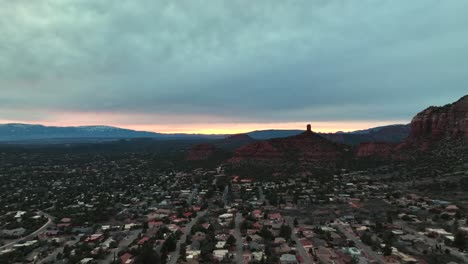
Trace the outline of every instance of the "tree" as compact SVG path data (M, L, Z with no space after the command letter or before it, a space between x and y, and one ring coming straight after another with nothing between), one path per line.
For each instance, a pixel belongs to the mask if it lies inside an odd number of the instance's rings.
M172 235L168 237L164 243L160 251L165 253L174 251L176 248L177 244L176 240L173 235Z
M373 241L372 238L372 234L371 236L370 232L366 232L361 236L361 240L364 244L368 245L372 245Z
M291 227L288 225L283 224L280 229L279 237L283 237L288 240L290 239L292 232Z
M145 243L142 248L141 254L140 255L141 263L144 264L153 264L160 263L159 259L160 259L156 251L153 250L151 244L149 243Z
M234 236L230 235L227 240L226 243L229 247L235 246L236 242L236 238Z
M264 239L268 241L270 241L274 239L274 236L270 231L266 225L264 225L260 231L260 236Z
M388 212L387 215L387 223L393 224L391 223L393 223L393 219L391 214Z
M464 250L466 246L466 235L462 232L458 231L455 235L454 242L453 241L454 246L461 250Z
M387 241L387 242L384 248L383 249L383 253L385 256L389 256L392 255L392 246L390 241Z
M351 260L350 264L358 264L359 262L359 258L357 256L353 256Z
M297 218L294 218L294 224L293 222L294 226L294 227L298 227L298 223L299 225Z

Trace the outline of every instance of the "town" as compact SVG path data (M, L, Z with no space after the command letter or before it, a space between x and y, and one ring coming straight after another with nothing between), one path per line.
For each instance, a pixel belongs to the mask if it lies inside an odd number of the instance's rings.
M342 169L323 177L311 177L303 175L291 175L287 177L256 178L233 175L222 166L204 168L159 170L148 153L70 153L63 155L33 151L27 155L21 152L2 152L0 172L1 190L0 225L0 263L190 263L279 263L283 264L304 263L468 263L467 247L468 227L466 219L466 200L452 201L430 196L416 188L404 188L387 177L377 178L377 170L350 171ZM463 187L468 175L457 173L456 179Z

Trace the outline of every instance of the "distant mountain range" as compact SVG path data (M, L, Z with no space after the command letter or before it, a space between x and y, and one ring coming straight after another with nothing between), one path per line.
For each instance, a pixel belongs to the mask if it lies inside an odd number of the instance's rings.
M143 138L151 138L164 140L169 139L192 139L196 138L217 139L225 138L225 135L184 134L167 134L144 131L138 131L109 126L88 126L66 127L45 126L41 125L21 124L2 124L0 127L0 141L24 141L43 140L72 139L76 142L78 138L88 141L91 139L120 139Z
M137 138L149 138L161 140L178 139L196 139L219 140L227 137L231 140L217 142L217 145L225 145L219 147L230 148L230 145L237 146L240 141L263 140L293 136L301 134L304 130L262 130L254 131L239 135L208 134L182 134L184 133L171 134L143 131L139 131L109 126L87 126L67 127L47 126L31 124L0 124L0 141L46 141L63 143L67 141L79 142L84 141L89 142L103 140L128 139ZM379 127L350 132L324 133L318 133L329 140L350 145L357 145L364 142L372 142L376 141L391 142L400 142L409 135L409 125L391 125L389 126Z

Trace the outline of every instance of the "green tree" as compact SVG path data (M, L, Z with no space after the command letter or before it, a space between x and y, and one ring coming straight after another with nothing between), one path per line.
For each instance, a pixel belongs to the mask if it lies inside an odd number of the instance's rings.
M168 252L172 252L176 249L177 243L175 237L172 235L168 237L164 243L161 249L161 252L168 253Z
M294 218L294 224L293 222L294 226L294 227L298 227L298 223L299 225L297 218Z
M283 237L288 240L291 238L292 231L290 226L288 225L283 224L280 229L279 237Z
M392 246L390 241L387 241L384 248L383 249L383 253L385 256L389 256L392 255Z
M353 256L350 262L350 264L358 264L359 262L359 258L357 256Z
M461 250L464 250L466 246L467 242L466 239L467 241L466 235L462 232L458 231L455 235L454 242L454 246Z
M142 248L141 254L140 255L140 259L142 264L158 264L160 263L160 259L156 251L153 250L151 244L149 243L145 243Z
M236 244L236 240L234 236L230 235L227 240L226 243L229 247L231 247L235 245Z

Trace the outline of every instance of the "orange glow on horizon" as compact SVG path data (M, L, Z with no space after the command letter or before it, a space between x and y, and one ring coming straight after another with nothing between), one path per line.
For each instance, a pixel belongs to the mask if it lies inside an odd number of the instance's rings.
M306 130L306 124L311 124L313 132L334 132L341 131L346 132L393 124L401 124L410 123L406 120L387 120L383 121L365 120L322 121L314 122L313 120L297 122L256 122L244 121L238 122L231 120L226 120L225 117L213 115L162 115L142 113L93 112L45 112L40 120L16 120L0 119L0 123L14 123L37 124L48 126L77 126L104 125L142 131L147 131L163 133L217 134L232 134L243 133L258 130L276 129L281 130Z
M75 126L98 125L106 125L135 130L156 132L163 133L177 133L200 134L233 134L244 133L256 130L278 129L279 130L306 130L306 124L312 124L312 131L319 132L330 133L340 131L346 132L394 124L404 124L409 122L401 120L375 121L343 121L299 122L255 123L186 123L162 124L126 124L123 122L111 122L103 120L77 119L65 119L67 120L45 121L34 121L0 120L0 123L15 123L38 124L49 126Z
M270 129L281 130L306 130L306 125L310 123L313 131L317 132L330 133L341 131L346 132L371 128L381 126L396 124L404 124L409 122L399 120L401 121L351 121L309 122L289 122L267 123L232 123L210 124L177 124L160 126L162 125L141 125L123 126L130 129L167 133L179 133L202 134L233 134L244 133L259 130L266 130Z

